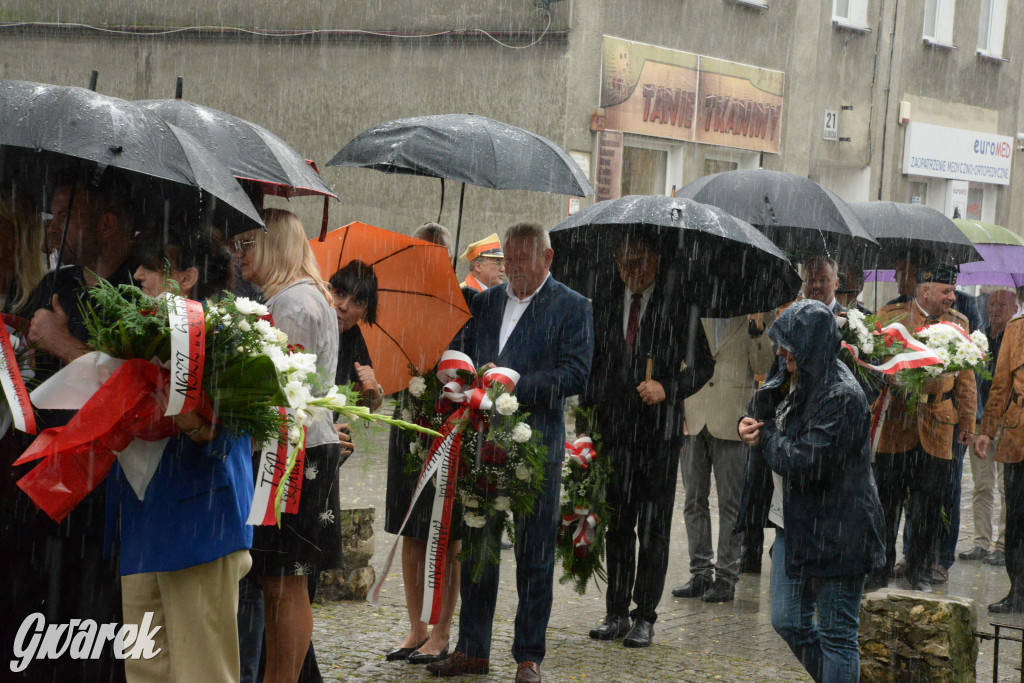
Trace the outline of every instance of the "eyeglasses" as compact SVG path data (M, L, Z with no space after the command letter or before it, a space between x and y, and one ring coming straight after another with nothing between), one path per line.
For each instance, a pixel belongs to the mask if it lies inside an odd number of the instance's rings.
M256 244L256 240L234 240L232 243L234 252L239 253L243 253L249 248Z

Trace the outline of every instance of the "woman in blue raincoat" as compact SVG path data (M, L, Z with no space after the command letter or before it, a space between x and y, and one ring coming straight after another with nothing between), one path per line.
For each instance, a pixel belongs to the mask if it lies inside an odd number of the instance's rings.
M859 680L858 619L865 575L885 562L883 515L871 469L869 451L870 412L868 402L852 373L838 358L841 336L832 312L819 301L802 300L785 309L768 332L785 363L778 363L763 387L755 394L737 428L741 438L752 447L747 464L737 532L769 524L778 528L771 554L771 622L815 681L842 682Z

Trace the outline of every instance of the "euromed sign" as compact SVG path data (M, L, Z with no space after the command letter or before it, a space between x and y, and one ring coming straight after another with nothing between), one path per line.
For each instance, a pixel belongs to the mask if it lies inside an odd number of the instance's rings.
M916 122L909 122L906 127L903 166L904 174L1001 185L1009 185L1012 162L1013 141L1011 137Z

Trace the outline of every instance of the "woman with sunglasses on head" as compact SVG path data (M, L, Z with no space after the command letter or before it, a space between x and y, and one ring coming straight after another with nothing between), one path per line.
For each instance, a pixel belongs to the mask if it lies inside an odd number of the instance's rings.
M307 585L308 575L341 566L341 536L337 517L339 509L338 472L340 461L339 437L327 412L316 415L306 431L304 478L297 514L283 513L280 526L258 526L254 530L253 569L263 590L265 610L266 666L265 683L293 683L297 678L311 640L313 622ZM241 234L235 241L236 256L243 278L260 288L275 325L287 334L290 342L317 356L317 370L321 383L329 386L335 378L339 339L336 315L327 283L321 278L301 221L292 213L278 209L267 209L262 212L267 231L257 230Z
M153 625L162 627L154 633L156 657L124 660L128 681L234 681L239 677L239 650L236 623L239 580L249 571L252 528L245 523L254 495L249 437L234 437L194 410L174 417L180 431L168 440L156 471L140 499L117 462L107 477L105 546L108 552L118 542L124 623L139 624L151 612ZM181 230L152 229L141 232L134 240L135 279L146 294L156 296L169 291L200 301L231 289L231 253L206 227L190 226ZM154 395L161 406L167 407L169 384Z

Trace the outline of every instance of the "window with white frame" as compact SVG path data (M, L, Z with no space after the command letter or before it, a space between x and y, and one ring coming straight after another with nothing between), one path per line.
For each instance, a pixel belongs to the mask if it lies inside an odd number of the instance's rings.
M832 21L845 26L862 27L867 27L867 6L868 0L833 0Z
M981 6L979 18L978 41L978 53L986 56L1001 57L1002 53L1006 22L1007 0L981 0Z
M924 7L923 36L926 42L947 46L952 46L955 0L925 0Z

